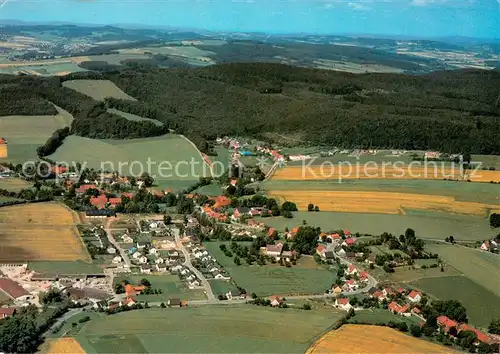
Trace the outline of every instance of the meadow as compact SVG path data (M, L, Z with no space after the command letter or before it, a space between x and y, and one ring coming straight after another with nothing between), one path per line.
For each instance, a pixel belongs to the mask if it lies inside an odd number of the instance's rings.
M326 330L341 315L336 311L322 312L259 307L247 305L236 305L234 306L206 306L175 309L153 309L125 312L111 316L107 316L88 322L76 337L84 350L88 353L126 352L131 353L157 353L161 352L178 353L217 353L254 352L291 353L304 352L314 340Z
M162 126L164 124L163 123L155 119L146 118L132 114L124 112L121 111L113 108L107 110L109 111L107 112L121 116L131 121L145 121L150 122L158 126Z
M341 353L410 353L414 354L419 353L425 354L430 353L455 353L451 349L404 334L394 329L387 327L360 325L348 324L350 325L344 325L340 328L327 333L317 341L307 350L306 354Z
M429 294L441 300L459 300L466 308L470 323L480 327L487 328L492 319L500 317L500 307L496 305L500 302L500 297L465 276L449 276L451 277L433 278L429 278L421 279L412 283L416 287ZM492 275L491 282L493 284L498 281L498 272Z
M35 260L46 261L62 261L91 260L84 247L76 226L78 222L78 216L66 207L56 203L36 203L4 207L0 209L0 242L2 246L0 253L0 262L22 262Z
M216 297L220 294L225 294L231 291L235 293L237 292L237 287L230 281L219 279L210 279L209 282L211 286L213 292Z
M111 97L119 99L130 100L134 100L136 99L130 96L125 93L113 83L108 80L71 80L63 82L63 86L74 90L84 94L91 97L95 100L102 101L107 97Z
M426 249L434 253L437 253L443 261L455 268L473 281L487 289L500 297L500 281L498 275L500 268L500 255L482 251L462 246L443 243L433 243L429 242L426 246Z
M255 292L258 296L279 295L305 294L318 293L324 293L326 289L330 288L336 277L336 269L329 270L321 266L319 266L304 259L301 266L302 259L298 261L297 265L288 268L274 264L268 264L264 266L253 265L249 266L242 260L241 266L236 266L233 261L222 253L219 248L220 242L206 242L205 247L229 273L236 284L244 289L249 293Z
M449 214L433 213L422 215L396 215L367 213L317 212L302 212L294 212L294 218L290 219L280 217L264 218L256 218L257 220L282 231L287 227L290 229L302 225L302 221L306 219L307 225L319 227L324 231L331 231L341 229L347 229L355 233L378 235L385 232L397 235L403 234L408 227L415 230L418 237L424 239L443 239L452 235L458 240L465 240L476 241L495 236L496 232L489 227L487 219L468 216L461 216Z
M127 280L132 284L139 284L141 280L145 278L149 280L153 289L160 289L164 292L162 294L140 295L137 296L137 300L142 301L146 301L150 303L155 302L167 302L169 298L179 298L183 300L203 300L207 298L202 289L191 290L179 279L177 275L155 275L145 274L143 275L139 275L121 276L116 278L116 281Z
M4 189L9 191L13 191L17 192L23 189L27 189L32 187L32 184L19 178L0 178L0 189Z
M141 139L115 140L101 140L91 139L75 136L69 136L58 150L48 158L61 163L64 162L69 163L76 161L89 168L112 170L117 170L123 175L133 175L138 176L143 172L148 172L155 177L155 183L163 189L168 188L175 190L183 189L197 182L200 176L210 176L210 170L208 166L203 160L198 150L185 138L179 135L169 134L160 137ZM82 150L82 146L87 147Z
M49 137L58 129L70 126L74 118L67 112L56 106L59 113L54 116L6 116L0 117L0 133L3 138L7 139L8 143L8 156L0 161L8 161L15 164L19 163L23 163L27 161L32 161L37 159L36 148L44 144Z

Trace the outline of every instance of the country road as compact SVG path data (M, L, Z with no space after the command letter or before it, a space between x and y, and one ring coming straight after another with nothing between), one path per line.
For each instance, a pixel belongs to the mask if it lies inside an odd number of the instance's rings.
M206 279L192 264L190 255L182 243L180 239L179 231L177 228L174 232L175 238L176 243L184 255L185 259L184 265L190 269L197 277L201 282L204 288L208 298L208 301L212 303L217 303L218 301L214 295L212 291L210 283Z
M342 294L347 295L354 295L363 293L368 292L369 288L376 287L378 283L376 279L368 273L368 284L363 288L354 291L348 292L342 292ZM340 262L340 263L344 264L348 266L352 264L352 263L342 258L336 253L335 252L335 256L339 258Z
M105 229L109 242L112 244L114 248L118 250L127 268L130 269L130 268L132 264L128 255L127 251L122 249L122 248L119 244L114 238L112 234L112 230L110 226L112 220L108 219L106 222Z
M77 314L85 310L88 310L92 307L89 305L86 306L81 308L74 308L69 310L56 320L56 322L48 329L47 329L43 335L43 337L45 337L55 328L60 325L65 321Z

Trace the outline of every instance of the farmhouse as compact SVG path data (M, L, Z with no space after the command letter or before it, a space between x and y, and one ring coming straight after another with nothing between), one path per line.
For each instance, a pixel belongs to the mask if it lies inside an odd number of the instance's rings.
M182 305L182 303L180 299L176 298L170 298L168 301L168 306L173 307L181 307Z
M323 245L318 245L316 248L316 254L318 254L321 258L325 258L326 247Z
M7 296L14 300L18 304L25 303L35 298L20 285L16 282L8 278L0 278L0 291L4 292Z
M340 309L345 311L349 311L352 307L352 305L350 305L349 298L337 298L335 302L335 306Z
M401 306L394 301L388 305L388 310L394 314L398 314L406 317L411 316L411 313L408 312L409 308L408 305L405 305Z
M422 298L422 294L419 292L415 290L413 290L408 294L408 298L411 302L416 303L420 302Z
M439 330L445 332L443 333L448 333L452 327L458 328L457 327L458 323L457 322L450 319L446 316L438 316L437 319L437 323L439 327Z
M267 255L271 257L278 257L281 255L283 247L283 245L282 243L278 243L274 245L267 245L265 249L266 256Z
M359 270L358 269L355 265L351 264L348 266L347 273L348 275L352 275L359 274Z

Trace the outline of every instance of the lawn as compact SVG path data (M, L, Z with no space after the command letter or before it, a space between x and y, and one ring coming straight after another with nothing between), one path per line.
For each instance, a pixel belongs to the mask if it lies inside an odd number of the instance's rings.
M231 291L235 293L237 292L237 287L230 281L219 279L213 279L209 280L210 286L211 284L212 292L217 296L220 294L225 294Z
M183 300L203 300L207 298L202 289L191 290L179 279L177 275L153 275L145 274L143 275L133 275L117 277L115 281L119 281L123 279L127 280L132 284L139 284L141 280L145 278L149 280L153 289L160 289L164 292L162 294L138 295L137 298L140 301L146 301L150 303L157 302L166 302L170 298L179 298Z
M447 263L461 272L473 281L491 291L500 297L500 281L498 277L500 266L500 256L492 253L480 251L477 249L443 243L429 243L425 247L432 252L439 254L440 258Z
M249 266L242 259L242 265L236 266L233 261L222 253L219 248L220 242L207 242L205 247L229 273L237 285L243 288L249 293L254 293L264 296L276 294L286 295L295 294L324 293L325 290L330 287L336 278L336 270L331 271L320 266L312 266L309 259L300 260L297 265L290 268L283 267L276 264L269 264L265 266L261 266L255 265Z
M258 220L270 226L283 231L286 227L291 228L302 225L302 221L306 220L308 225L320 227L325 231L345 229L355 232L377 235L387 232L397 235L403 234L407 228L415 229L417 237L424 239L443 239L453 234L456 240L467 240L476 241L495 236L497 232L493 231L489 226L487 219L468 216L460 216L449 214L408 215L399 215L329 212L294 212L294 218L288 219L280 217L274 218L262 218Z
M153 309L125 312L89 322L80 332L76 338L87 353L108 353L112 352L131 353L244 353L303 353L313 341L332 325L340 316L339 312L322 312L287 309L278 309L245 305L235 306L205 306L176 309Z
M200 176L210 176L210 170L197 149L186 139L180 135L168 134L160 137L141 139L115 140L97 140L74 136L68 137L60 148L48 158L60 162L70 163L74 161L79 161L86 167L91 168L117 171L121 174L138 176L143 172L149 172L154 178L159 188L183 189L198 182ZM82 146L87 147L82 150Z
M464 276L453 276L449 277L420 279L412 284L423 291L428 293L441 300L458 300L466 307L468 316L471 323L480 327L487 328L492 319L500 317L500 307L496 305L500 302L500 297ZM498 279L497 275L492 277L492 282Z
M355 316L348 320L348 323L355 323L370 324L375 325L378 323L382 323L386 324L390 321L398 322L405 321L409 327L412 324L417 324L422 321L414 316L406 317L393 314L386 309L364 309L362 310L356 311Z
M132 100L136 100L130 96L125 93L113 83L108 80L71 80L63 82L63 86L74 90L84 94L91 97L95 100L102 101L107 97L111 97L119 99Z

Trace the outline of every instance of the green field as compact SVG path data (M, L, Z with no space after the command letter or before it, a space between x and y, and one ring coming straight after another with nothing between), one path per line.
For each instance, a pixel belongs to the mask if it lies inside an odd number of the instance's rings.
M33 185L21 179L15 178L0 178L0 189L4 189L10 191L20 191L20 190L29 188Z
M206 242L205 247L229 273L237 285L245 289L249 294L254 292L258 295L268 295L279 294L283 295L315 293L322 293L331 286L336 277L336 270L329 270L311 263L309 258L303 256L304 260L299 260L298 265L288 268L274 264L263 266L254 265L248 266L242 259L242 265L236 266L233 261L222 253L219 248L220 242Z
M230 281L219 279L210 279L209 282L211 286L213 292L216 297L220 294L225 294L231 291L235 293L238 291L237 287Z
M128 54L121 53L117 54L111 54L101 55L89 56L90 61L102 61L106 62L111 65L120 65L123 61L128 60L135 60L148 59L149 57L148 55L140 54Z
M431 278L421 279L413 283L413 285L441 300L458 300L466 307L468 316L472 324L486 328L492 319L500 317L500 308L498 305L500 297L464 276L451 276L453 277ZM492 283L498 282L498 273L491 278Z
M71 80L63 82L63 86L70 88L93 98L93 99L102 101L107 97L111 97L119 99L131 100L135 100L134 98L128 95L118 88L115 84L108 80Z
M86 274L103 274L103 270L95 264L91 263L87 263L80 260L75 261L37 261L28 263L28 269L39 273L52 274L77 275Z
M376 325L378 323L388 323L389 321L400 322L402 321L407 323L408 327L412 324L417 324L422 321L414 316L406 317L393 314L386 309L363 309L365 310L356 311L355 316L348 320L348 323L359 323Z
M52 116L8 116L0 117L0 135L8 140L8 156L5 160L0 158L0 162L4 161L8 161L15 164L19 163L23 163L27 161L32 161L37 159L36 148L44 144L49 137L58 129L71 125L73 118L69 113L57 107L59 114Z
M84 318L88 316L92 320L96 320L103 316L103 314L97 312L91 311L83 311L69 318L66 322L56 333L52 333L50 330L46 337L51 338L69 337L77 334L86 323L79 323L79 320ZM72 323L77 323L77 326L73 327Z
M169 298L179 298L183 300L203 300L207 298L203 290L191 290L179 279L177 275L156 275L145 274L141 275L118 276L115 281L127 280L132 284L139 284L141 280L145 278L149 280L153 289L160 289L164 292L162 294L140 295L137 296L137 300L142 301L146 301L150 303L167 302Z
M442 243L427 243L426 249L439 255L442 260L458 270L473 281L487 289L500 297L500 280L498 276L500 269L500 255L495 254L461 246Z
M208 166L203 160L199 152L188 140L181 136L173 134L168 134L160 137L141 139L115 140L97 140L74 136L68 137L60 148L49 158L58 162L66 162L79 161L88 168L114 170L123 175L139 175L143 172L148 172L154 177L157 184L162 188L170 188L174 190L185 188L197 182L200 176L210 176L210 171ZM150 171L148 171L148 159L150 159ZM85 149L80 148L85 145Z
M212 184L198 188L193 192L196 193L203 194L209 196L215 196L222 195L223 191L221 185L217 183L212 183Z
M116 109L112 108L107 110L109 111L107 112L121 116L131 121L145 121L150 122L158 126L162 126L164 124L163 123L155 119L146 118L132 114L120 111Z
M87 353L220 353L303 353L313 341L331 326L342 315L336 311L324 311L324 312L269 308L246 305L236 306L208 306L174 309L153 309L125 312L91 321L87 323L76 337Z
M364 213L311 212L310 212L294 212L294 218L290 219L280 217L266 218L256 218L263 223L282 231L286 227L291 228L302 225L302 221L306 220L308 225L319 227L324 231L331 231L346 228L354 233L379 235L384 232L388 232L397 235L403 234L408 227L415 230L418 237L424 239L443 239L452 235L458 240L481 240L495 236L496 232L491 229L487 219L470 216L461 216L452 214L436 213L429 213L418 215L399 215Z

